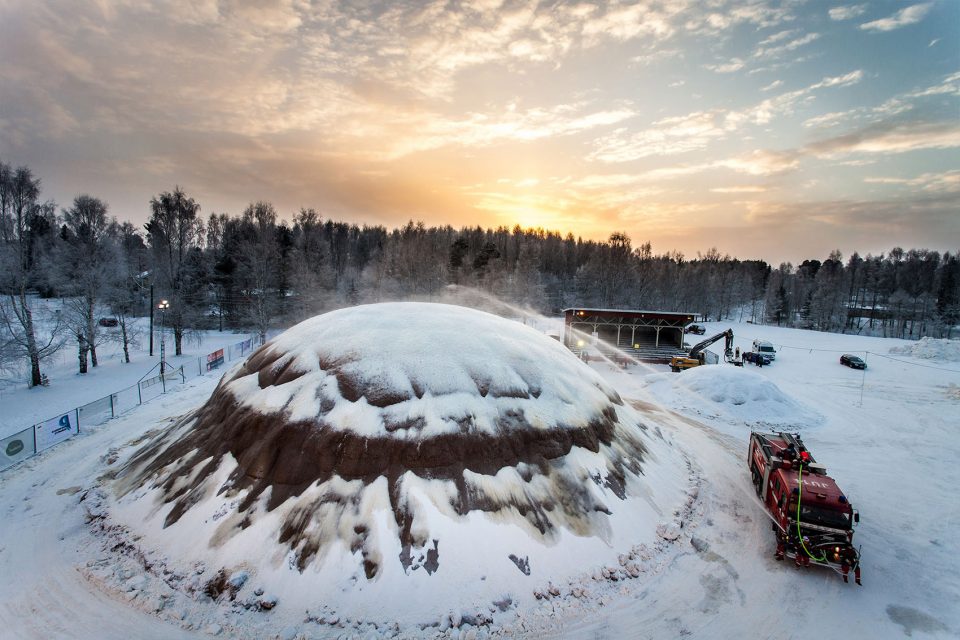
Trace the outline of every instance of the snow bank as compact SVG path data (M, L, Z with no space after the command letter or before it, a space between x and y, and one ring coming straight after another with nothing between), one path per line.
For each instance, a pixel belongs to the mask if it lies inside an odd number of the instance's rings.
M676 410L720 419L728 423L745 425L749 427L774 427L782 429L801 429L820 424L823 420L822 415L787 395L775 383L750 369L723 365L697 367L680 373L656 374L647 377L648 391L659 401L671 408Z
M889 353L917 358L953 362L960 362L960 340L944 339L937 339L929 337L922 337L919 341L902 346L889 348Z
M391 303L343 309L308 320L274 339L226 375L207 403L158 435L127 461L113 485L117 496L109 506L112 522L128 529L141 545L159 552L183 573L198 563L229 576L242 570L247 575L234 597L256 588L277 597L277 607L296 613L326 607L325 619L341 615L430 625L441 612L534 598L535 590L612 562L635 546L665 539L664 531L677 531L691 500L692 467L599 376L556 341L522 324L461 307L422 303Z

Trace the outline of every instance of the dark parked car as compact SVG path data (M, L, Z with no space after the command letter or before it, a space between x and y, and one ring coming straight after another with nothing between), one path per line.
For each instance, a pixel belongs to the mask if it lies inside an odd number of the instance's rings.
M694 324L686 328L685 331L687 333L691 333L699 335L705 334L706 329L702 325Z
M772 362L771 358L766 354L758 352L743 352L742 357L742 361L756 364L759 362L763 365L770 365Z
M867 366L865 361L859 357L849 354L843 354L840 358L840 363L846 366L856 369L865 369Z
M116 318L108 317L101 317L98 321L99 326L104 327L117 327L119 323Z

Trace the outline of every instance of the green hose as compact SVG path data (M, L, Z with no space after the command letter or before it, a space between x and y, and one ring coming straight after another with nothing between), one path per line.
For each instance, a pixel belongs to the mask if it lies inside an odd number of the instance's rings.
M798 480L797 518L797 531L800 544L807 556L816 561L821 562L826 560L826 553L820 558L814 557L806 547L803 538L800 527L800 517L802 493L802 475L803 463L801 462L799 467Z

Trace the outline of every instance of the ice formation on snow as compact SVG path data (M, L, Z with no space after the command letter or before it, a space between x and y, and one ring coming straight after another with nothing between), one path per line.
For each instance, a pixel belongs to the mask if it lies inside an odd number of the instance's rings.
M169 531L209 547L208 552L236 560L240 550L256 547L272 571L285 564L298 573L357 563L368 582L390 575L435 574L450 560L452 571L486 575L485 561L472 559L480 546L512 545L510 551L530 564L517 565L505 548L496 552L516 575L529 575L544 556L536 552L568 539L594 540L603 548L638 537L644 523L652 536L658 516L682 498L684 470L677 454L652 435L612 388L556 341L521 324L467 308L428 303L388 303L343 309L307 320L269 342L224 376L208 402L164 431L129 459L116 481L119 503L132 529L148 530L136 520L159 523L148 537L161 542ZM651 485L648 477L651 463L663 479Z

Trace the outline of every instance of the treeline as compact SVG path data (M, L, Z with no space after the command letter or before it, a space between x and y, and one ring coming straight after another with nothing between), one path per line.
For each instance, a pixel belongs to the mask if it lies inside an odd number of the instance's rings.
M125 352L137 336L130 318L149 314L151 286L156 300L169 300L163 323L173 331L177 355L186 331L198 328L255 328L263 337L271 326L287 326L328 309L352 304L417 297L439 299L459 284L549 315L574 306L687 311L711 319L747 320L831 331L871 331L894 336L947 335L958 320L960 268L955 254L895 249L885 256L852 256L844 264L837 251L822 263L814 259L773 269L763 261L742 261L711 250L690 260L677 251L655 256L649 242L634 248L627 233L616 233L603 243L540 229L426 227L413 221L393 230L326 220L314 209L302 209L287 223L269 202L251 203L238 217L218 212L202 216L200 204L178 187L149 200L149 222L142 228L109 217L107 204L94 196L80 195L65 209L41 198L40 180L26 167L15 168L0 161L0 271L0 347L0 363L30 360L32 385L41 383L40 362L68 340L77 346L80 372L97 365L97 347L107 337L97 321L105 309L116 319ZM62 312L53 320L37 324L30 301L34 294L64 300Z

